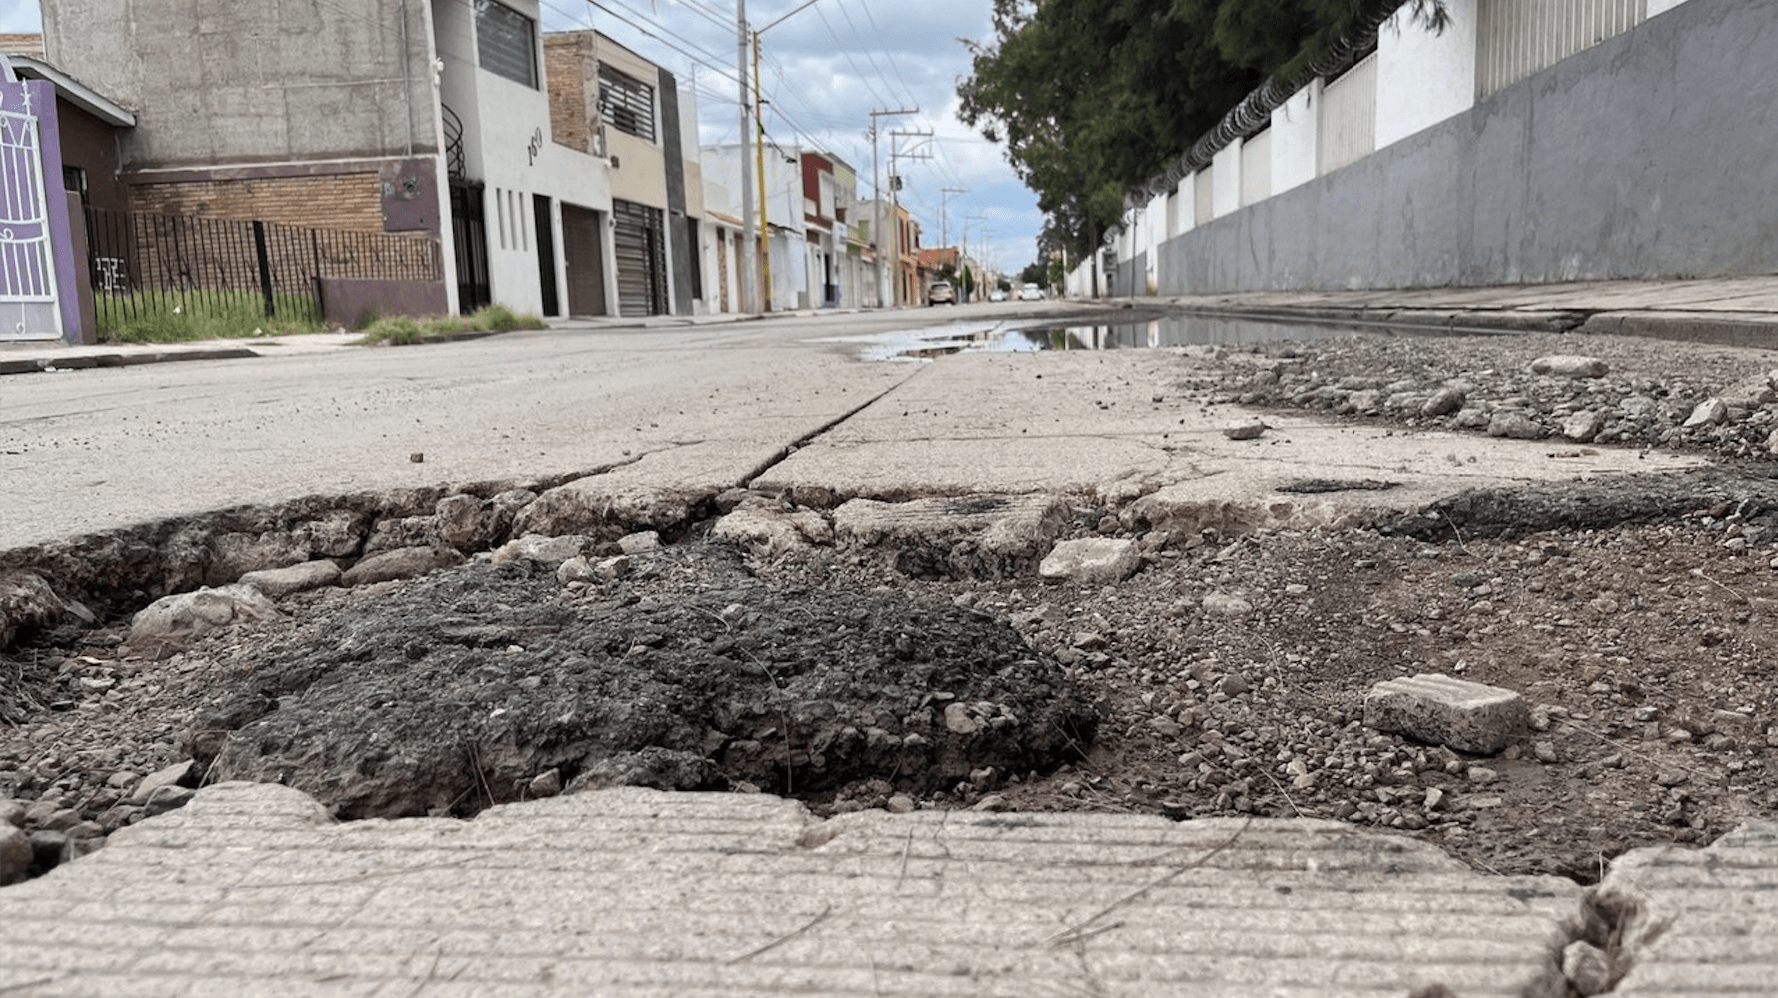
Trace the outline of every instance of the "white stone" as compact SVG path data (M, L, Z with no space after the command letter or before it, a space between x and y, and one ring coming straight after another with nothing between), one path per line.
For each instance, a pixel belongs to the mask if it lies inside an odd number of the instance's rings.
M1535 359L1530 367L1533 373L1557 377L1587 379L1603 377L1610 369L1604 360L1594 357L1579 355L1550 355Z
M1728 406L1723 399L1713 397L1699 403L1682 425L1687 428L1719 424L1727 420Z
M1575 413L1566 418L1562 425L1562 433L1565 438L1578 442L1587 442L1592 440L1604 426L1605 420L1603 415L1596 411L1589 410Z
M276 569L261 570L247 573L240 578L240 583L251 586L269 597L277 598L291 594L339 584L343 575L337 564L330 560L318 560Z
M1039 568L1039 575L1046 579L1094 583L1119 582L1134 574L1140 566L1140 553L1137 543L1131 540L1107 538L1083 538L1059 542L1043 560Z
M193 764L189 759L163 768L143 778L133 789L124 802L134 806L141 806L146 804L155 791L163 787L178 785L189 776Z
M275 605L257 589L249 585L236 584L213 589L205 589L163 597L134 615L127 643L132 650L157 658L163 658L189 647L198 639L240 621L271 620L281 616Z
M648 530L629 534L619 539L618 544L623 553L631 555L640 554L658 550L662 544L658 531Z
M1265 423L1257 419L1248 419L1233 422L1225 426L1222 431L1224 436L1231 440L1240 441L1254 440L1262 437L1268 428Z
M1206 613L1222 616L1244 616L1252 612L1253 606L1249 601L1230 594L1219 592L1212 592L1204 596L1201 605Z
M493 552L492 560L497 563L532 561L557 566L570 559L582 555L591 543L590 538L580 535L548 536L528 535L509 542Z

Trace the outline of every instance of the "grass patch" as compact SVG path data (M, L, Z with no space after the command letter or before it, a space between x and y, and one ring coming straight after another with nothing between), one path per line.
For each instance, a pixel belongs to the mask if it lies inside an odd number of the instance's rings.
M404 317L384 317L376 319L363 328L364 339L360 342L365 345L411 345L432 338L470 332L504 332L516 330L547 328L542 319L536 316L516 314L503 306L490 305L469 316L454 316L420 320Z
M161 343L323 332L329 327L317 317L319 311L313 297L283 293L274 295L274 316L266 317L264 295L251 291L168 293L152 291L138 291L120 295L99 294L96 323L101 340L128 343Z

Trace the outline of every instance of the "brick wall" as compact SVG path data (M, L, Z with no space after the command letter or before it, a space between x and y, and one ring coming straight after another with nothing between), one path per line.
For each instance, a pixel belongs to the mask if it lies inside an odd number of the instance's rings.
M381 186L376 172L316 176L137 184L133 187L131 200L134 210L159 214L190 215L235 219L258 219L306 227L371 232L383 232Z
M597 96L595 71L596 59L591 34L577 33L545 34L545 72L550 108L552 137L555 143L584 152L591 152L591 124L597 105Z
M0 33L0 52L23 55L41 60L45 58L45 50L43 36L39 33Z

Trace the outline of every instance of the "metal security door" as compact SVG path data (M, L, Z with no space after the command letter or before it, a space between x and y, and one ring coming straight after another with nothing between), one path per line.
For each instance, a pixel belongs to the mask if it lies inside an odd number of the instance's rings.
M491 281L487 246L484 203L485 186L479 182L472 184L453 181L450 186L450 199L452 214L453 239L460 309L465 315L491 303Z
M613 200L615 255L620 315L627 318L666 314L664 213L659 209L620 200Z
M561 206L564 259L567 278L567 301L570 314L576 316L601 316L606 315L605 276L600 238L603 231L599 212L563 202Z
M59 339L64 334L52 248L40 143L39 119L33 112L30 90L8 88L4 110L0 110L0 340Z

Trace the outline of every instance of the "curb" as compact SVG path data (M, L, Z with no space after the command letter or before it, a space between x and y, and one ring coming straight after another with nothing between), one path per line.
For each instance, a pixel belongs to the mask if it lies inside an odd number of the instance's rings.
M255 358L262 355L245 347L201 349L147 353L121 353L71 356L58 358L52 357L38 357L15 360L0 360L0 375L28 374L104 368L116 368L158 363Z

